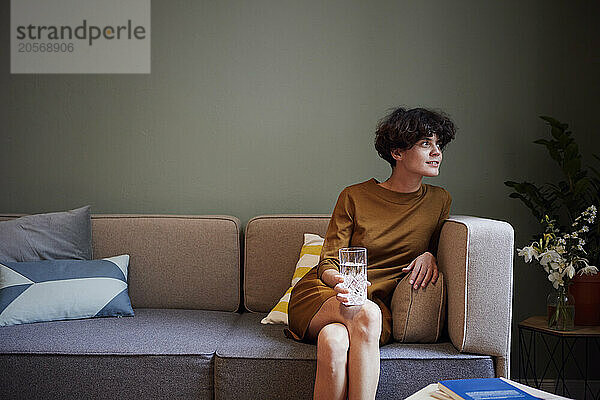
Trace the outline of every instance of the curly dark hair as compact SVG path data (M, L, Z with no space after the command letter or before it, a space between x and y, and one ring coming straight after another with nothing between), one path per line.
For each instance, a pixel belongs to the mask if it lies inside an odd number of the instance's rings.
M378 122L375 137L375 147L379 155L391 165L392 169L396 166L396 162L391 155L392 150L396 149L405 150L409 149L415 145L418 141L436 134L440 143L440 149L443 150L450 141L454 139L456 130L455 126L449 117L442 112L437 112L422 108L407 109L400 107L394 110Z

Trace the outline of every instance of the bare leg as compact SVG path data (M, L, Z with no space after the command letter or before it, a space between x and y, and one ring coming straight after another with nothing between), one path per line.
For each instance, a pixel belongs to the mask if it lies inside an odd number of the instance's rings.
M322 328L318 335L317 356L317 369L314 392L314 399L320 399L345 400L347 397L347 363L349 344L349 338L347 329L343 324L337 323L331 323Z
M314 340L326 325L338 322L346 326L349 337L348 376L348 399L374 399L378 385L380 364L379 355L379 337L381 333L381 311L376 303L369 300L362 306L344 306L333 296L326 301L311 321L306 334L308 338ZM315 383L315 399L318 390L323 390L317 386L317 382L324 381L328 378L319 376L322 371L317 368L317 377ZM319 352L319 342L317 342L317 357L322 356L327 357L327 352ZM327 388L327 396L331 395L331 388ZM327 364L332 362L328 359ZM319 358L316 365L319 365Z
M349 351L348 372L349 389L348 390L348 399L375 399L380 372L380 364L379 341L382 325L381 311L375 302L362 306L372 308L371 312L359 313L353 321L362 320L357 323L352 324L350 336L351 343Z

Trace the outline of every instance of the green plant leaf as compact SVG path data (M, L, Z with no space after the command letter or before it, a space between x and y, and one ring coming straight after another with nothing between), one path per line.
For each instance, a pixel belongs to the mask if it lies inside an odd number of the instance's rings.
M548 149L551 157L553 159L560 165L562 165L563 161L563 159L559 151L555 148L550 148Z
M571 143L566 147L565 152L565 157L566 159L570 159L577 158L579 154L578 148L577 144L573 141L571 141Z
M583 178L587 177L587 171L585 169L581 169L573 178L576 182L577 181Z
M551 125L558 125L561 123L552 117L544 116L540 116L538 117L547 122Z
M567 182L563 181L558 182L558 183L560 190L561 193L567 192L569 190L569 186Z
M544 120L550 124L551 126L555 126L563 130L567 129L568 128L568 124L564 123L562 123L552 117L546 116L540 116L540 118Z
M561 190L556 184L548 183L545 185L551 188L552 188L553 193L554 192L560 192Z
M565 137L563 131L559 127L552 125L551 129L551 133L554 138L557 139L562 145L562 143L565 139L564 140Z
M600 172L598 170L591 166L589 166L590 170L592 170L592 173L593 171L595 175L600 179Z
M590 182L588 178L583 178L576 182L574 187L574 191L575 195L577 195L583 193L590 186Z

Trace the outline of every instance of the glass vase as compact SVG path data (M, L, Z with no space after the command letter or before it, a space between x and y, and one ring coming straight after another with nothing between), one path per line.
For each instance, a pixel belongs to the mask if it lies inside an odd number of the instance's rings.
M573 297L564 286L560 286L557 290L552 291L547 298L548 326L551 329L565 331L574 330L574 325L575 305Z

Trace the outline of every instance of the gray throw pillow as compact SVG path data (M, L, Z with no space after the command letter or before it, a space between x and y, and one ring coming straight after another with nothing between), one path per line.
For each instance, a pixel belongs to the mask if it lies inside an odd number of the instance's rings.
M90 205L70 211L31 215L7 221L0 222L0 262L20 262L56 259L69 259L90 260L92 256L92 243Z

